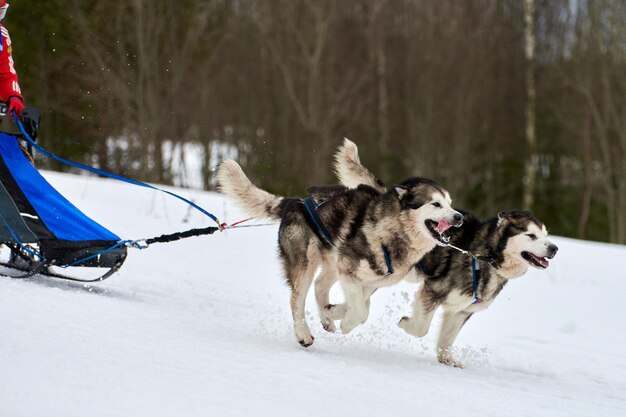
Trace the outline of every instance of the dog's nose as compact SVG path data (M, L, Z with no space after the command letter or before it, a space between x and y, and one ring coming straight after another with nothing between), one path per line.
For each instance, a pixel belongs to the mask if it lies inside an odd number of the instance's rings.
M457 212L457 213L454 214L453 218L457 225L458 224L462 223L462 222L464 218L463 215Z
M555 256L558 250L558 248L556 245L552 244L551 243L548 247L549 257L551 258Z

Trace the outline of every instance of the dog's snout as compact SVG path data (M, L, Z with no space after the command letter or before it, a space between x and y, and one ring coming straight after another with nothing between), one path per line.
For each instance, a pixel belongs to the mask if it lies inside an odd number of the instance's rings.
M552 244L551 243L548 247L549 257L551 258L555 256L558 250L558 248L556 245Z
M459 226L462 224L464 218L462 214L457 212L457 213L454 214L453 219L456 225Z

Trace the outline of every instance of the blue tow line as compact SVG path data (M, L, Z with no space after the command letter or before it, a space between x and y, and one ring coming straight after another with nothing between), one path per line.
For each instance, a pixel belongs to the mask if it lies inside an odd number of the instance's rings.
M37 144L26 131L21 121L13 111L11 115L23 136L28 143L41 154L67 165L120 181L162 192L174 197L188 204L210 218L217 223L220 230L222 226L216 216L207 211L193 202L175 193L138 181L86 165L71 161L60 157L48 151ZM104 254L121 246L130 245L139 249L144 248L133 240L124 240L118 242L114 245L99 252L73 262L67 265L56 265L60 267L65 268L79 265L91 259L96 258ZM15 240L22 249L31 255L39 257L42 261L46 260L44 256L36 251L30 248L22 242L9 225L5 218L0 214L1 219Z
M22 123L13 110L11 115L22 134L29 144L40 153L50 158L52 158L64 164L87 171L106 177L131 184L163 192L180 200L188 204L213 220L221 227L220 223L216 216L207 211L193 202L177 194L154 186L146 183L135 180L112 173L86 165L71 161L60 157L48 151L37 144L26 131Z

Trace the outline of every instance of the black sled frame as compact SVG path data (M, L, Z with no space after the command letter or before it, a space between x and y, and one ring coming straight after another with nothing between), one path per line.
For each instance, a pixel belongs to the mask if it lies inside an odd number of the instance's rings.
M120 269L126 258L126 247L122 246L114 249L106 253L106 259L102 260L100 256L96 259L91 260L87 260L71 266L84 270L88 267L97 268L103 272L93 277L79 277L60 272L56 269L68 268L71 264L58 264L57 261L40 260L37 255L30 253L18 244L3 242L0 247L4 253L0 263L0 275L18 279L38 276L42 276L83 283L90 283L102 281L114 274ZM65 253L66 260L74 257L84 255L84 253L79 252Z

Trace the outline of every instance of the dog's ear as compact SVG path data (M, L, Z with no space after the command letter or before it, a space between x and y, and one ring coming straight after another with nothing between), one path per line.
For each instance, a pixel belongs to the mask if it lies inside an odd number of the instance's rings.
M410 188L405 186L397 185L393 188L398 196L402 210L403 209L416 209L422 206L425 203L416 198L415 194L410 192Z
M499 225L506 221L512 224L517 225L521 224L527 221L531 216L529 212L517 210L513 210L511 211L503 211L498 213L498 225Z
M398 196L399 200L402 200L407 193L408 193L409 189L406 187L398 185L397 184L394 188L395 191Z
M500 226L505 222L508 222L509 217L509 213L505 211L502 211L498 213L498 220L497 225Z

